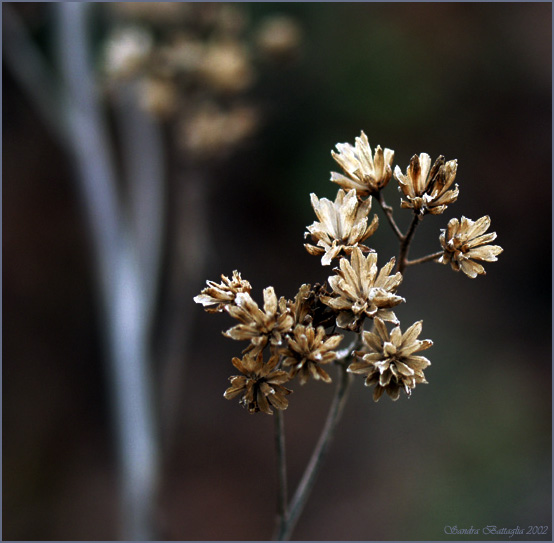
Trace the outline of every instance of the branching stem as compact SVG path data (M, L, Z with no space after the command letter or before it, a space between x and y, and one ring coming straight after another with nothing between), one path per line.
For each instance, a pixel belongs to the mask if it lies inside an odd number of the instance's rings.
M325 457L346 402L352 379L352 374L347 373L347 364L339 364L339 379L331 407L327 417L325 425L305 471L291 502L288 513L281 522L275 539L282 541L288 541L290 536L307 501Z
M397 266L397 271L403 273L408 261L407 257L410 245L415 233L417 227L423 216L424 215L414 214L414 217L406 234L401 240L399 255Z
M431 261L435 260L444 254L443 250L438 252L431 254L425 256L418 259L412 260L406 260L405 265L406 267Z
M401 242L405 238L398 226L394 220L393 215L393 208L387 205L385 201L381 191L375 195L376 200L380 205L384 212L395 234Z

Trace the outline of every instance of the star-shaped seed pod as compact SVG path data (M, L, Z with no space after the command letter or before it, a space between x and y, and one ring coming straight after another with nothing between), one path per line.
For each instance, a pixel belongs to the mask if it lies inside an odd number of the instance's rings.
M425 153L413 156L408 167L405 176L397 165L394 174L399 183L399 189L407 199L401 201L401 207L413 209L415 213L423 215L427 213L435 215L443 213L448 204L455 202L459 194L458 185L452 190L448 190L451 186L455 179L457 170L457 160L452 160L445 162L444 156L439 156L431 168L431 157Z
M335 269L336 275L329 277L328 281L333 291L332 296L321 296L321 301L338 312L336 323L338 327L358 332L366 317L373 318L377 316L386 321L397 323L397 319L391 308L406 300L395 293L402 280L402 275L399 271L395 275L390 275L395 263L394 257L379 271L377 265L377 253L369 253L366 258L358 247L352 251L350 263L346 258L341 258L338 269Z
M249 282L241 278L241 274L235 270L232 275L231 279L222 274L222 283L218 284L213 281L207 281L208 287L202 290L200 295L194 297L194 301L203 305L205 310L210 313L221 312L228 305L234 303L235 298L238 293L248 293L252 290Z
M334 172L331 173L331 181L336 183L346 190L355 189L359 197L363 197L377 193L387 185L392 176L392 164L395 152L390 149L377 146L374 155L369 144L366 134L362 131L360 137L355 138L355 147L348 143L340 143L335 146L339 152L331 151L332 156L341 167L346 175Z
M443 254L437 261L444 264L450 263L453 270L461 271L471 278L486 274L484 267L474 260L489 262L497 261L497 255L503 252L503 248L496 245L486 245L491 241L495 240L497 236L496 232L485 234L491 223L489 216L485 216L475 221L462 216L461 221L455 218L450 220L446 229L443 229L439 239L444 250Z
M285 410L288 406L288 401L285 396L293 392L283 386L292 377L285 371L276 369L279 363L279 356L275 355L270 357L266 364L263 360L263 352L256 356L250 353L244 355L243 359L233 358L232 363L243 375L230 377L231 386L223 394L226 399L232 399L241 395L240 403L248 409L250 413L263 412L270 415L274 414L270 406L280 410Z
M234 301L234 305L225 306L226 311L234 318L242 322L223 333L225 336L236 340L247 340L251 342L245 352L252 351L252 355L257 355L269 343L276 347L282 344L284 334L289 332L294 324L294 319L287 308L284 297L279 304L273 287L269 287L263 290L264 302L263 312L247 292L237 294Z
M326 371L322 369L321 365L327 364L335 360L337 356L335 350L344 337L340 335L327 336L325 329L321 326L316 329L311 325L297 325L288 339L288 347L279 352L283 357L283 367L291 367L291 377L298 375L301 384L305 383L310 377L317 380L321 379L325 382L331 382L331 378Z
M311 255L323 255L321 261L322 265L329 265L331 261L342 253L349 255L355 247L359 247L365 252L371 251L368 247L360 244L376 231L378 224L378 218L376 214L368 227L368 215L371 209L371 198L361 202L357 198L354 188L347 193L339 189L334 203L325 198L318 199L315 194L311 193L311 202L314 210L319 220L307 227L306 237L311 235L312 241L318 242L316 246L308 244L304 245Z
M347 371L366 376L365 385L370 386L375 385L373 396L374 401L378 401L385 391L395 401L399 398L402 388L409 397L412 389L419 383L427 383L422 371L430 365L428 358L414 354L429 348L433 344L431 340L417 340L422 328L422 321L415 322L403 335L399 326L395 327L389 335L385 324L380 318L375 318L375 332L364 331L363 340L365 349L356 353L360 361L351 363Z

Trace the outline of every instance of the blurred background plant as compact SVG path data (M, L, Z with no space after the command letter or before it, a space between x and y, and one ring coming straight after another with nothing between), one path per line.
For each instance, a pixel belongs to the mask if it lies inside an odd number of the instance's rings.
M434 340L431 384L412 400L375 406L363 386L355 387L323 473L294 536L300 539L443 539L444 525L551 525L551 4L472 4L264 4L144 3L63 5L3 3L4 220L3 493L3 538L12 539L265 539L274 514L272 421L237 413L237 406L223 400L231 347L220 334L220 323L195 309L193 299L206 278L240 269L256 290L271 283L279 293L291 298L301 282L325 280L317 262L304 252L300 236L313 218L308 193L333 197L331 148L364 129L371 143L395 149L397 163L406 165L414 151L457 158L461 197L443 217L491 215L506 253L481 282L430 264L412 269L402 288L411 301L399 318L414 322L425 304L425 329ZM286 420L291 482L298 479L319 432L313 413L323 414L331 393L309 383L295 401L295 417ZM436 221L415 240L414 255L439 251ZM386 256L395 240L383 231L375 250ZM130 445L142 445L139 464L128 461L138 451ZM148 490L134 501L139 483ZM388 203L401 195L390 189Z

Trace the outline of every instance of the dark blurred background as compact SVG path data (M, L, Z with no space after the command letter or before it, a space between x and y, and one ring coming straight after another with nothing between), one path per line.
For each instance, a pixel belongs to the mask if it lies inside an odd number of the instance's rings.
M551 524L551 3L239 3L251 26L275 12L293 17L303 32L293 61L261 69L247 98L260 109L259 130L227 156L195 163L196 171L209 177L202 228L205 241L202 277L181 277L187 293L188 338L175 404L177 423L164 453L157 521L162 540L262 540L270 538L276 508L272 418L252 415L221 396L235 370L229 362L244 346L220 335L234 323L225 315L208 315L191 300L209 280L237 269L252 283L254 298L261 302L262 289L273 284L278 295L293 297L301 283L324 281L330 272L303 249L303 232L314 219L308 194L334 198L337 187L329 181L330 171L338 171L329 153L337 142L351 142L364 130L371 144L395 149L395 161L404 171L413 153L458 158L459 199L442 216L426 218L410 251L413 258L439 250L438 233L451 217L489 215L503 250L498 262L484 265L488 274L473 280L444 266L427 264L409 269L399 293L408 301L396 311L404 327L423 318L423 337L434 340L426 384L393 404L386 396L376 405L361 378L357 380L322 473L292 538L302 540L444 540L444 526L512 528ZM13 540L114 539L118 537L117 468L106 369L88 233L76 192L75 173L67 152L40 118L35 105L3 63L3 538ZM332 385L311 382L301 388L296 384L285 418L291 488L295 486L319 434L332 393ZM14 6L47 56L54 36L51 3ZM383 263L398 252L393 237L384 219L371 241ZM115 16L99 3L95 31L100 44ZM166 307L164 283L172 245L166 243L158 313ZM178 182L183 158L168 169L168 199ZM392 181L384 195L394 207L400 199ZM159 321L152 338L155 365ZM404 229L411 217L395 212ZM185 235L199 236L190 220ZM173 131L166 130L168 149Z

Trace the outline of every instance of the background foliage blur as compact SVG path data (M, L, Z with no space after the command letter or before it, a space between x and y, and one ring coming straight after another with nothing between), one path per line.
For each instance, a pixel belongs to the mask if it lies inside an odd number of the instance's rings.
M444 540L444 527L551 525L551 3L238 3L252 29L271 13L292 15L303 32L294 60L261 66L244 102L255 107L261 124L230 153L197 161L174 145L175 131L166 130L168 212L158 314L164 315L173 238L202 244L203 263L189 256L180 291L186 293L186 333L176 395L172 397L176 423L164 451L159 506L156 517L162 539L200 540L267 539L273 529L275 485L272 419L252 415L221 397L234 370L229 362L244 346L220 336L232 322L224 315L207 315L191 300L205 282L238 269L251 283L258 301L263 288L273 284L278 295L292 297L303 282L324 281L328 272L302 248L304 228L314 220L308 194L334 198L337 187L327 180L335 165L329 153L337 142L351 142L364 129L371 144L395 149L395 161L404 171L412 154L423 152L458 159L459 199L442 216L425 219L409 255L413 258L438 250L438 233L450 217L490 215L504 253L475 281L433 263L409 269L399 293L408 301L396 311L403 325L424 319L422 337L434 339L427 385L418 387L410 400L371 402L371 391L356 383L328 459L294 537L315 540ZM3 438L3 539L117 539L117 480L106 370L95 303L90 248L70 162L4 63L3 68ZM296 388L285 416L291 484L299 478L323 422L333 387L311 382ZM203 215L195 222L177 215L179 208L171 205L184 173L205 184ZM51 4L14 5L47 55L53 35ZM384 220L371 241L383 263L397 252L394 238ZM94 25L98 51L119 14L99 3ZM160 317L154 331L154 374L160 369L156 355L165 321ZM392 181L385 194L390 205L398 204ZM167 393L159 379L158 401ZM395 212L404 227L410 218Z

